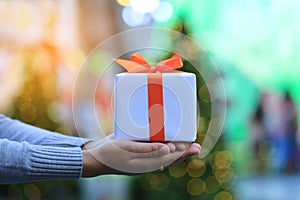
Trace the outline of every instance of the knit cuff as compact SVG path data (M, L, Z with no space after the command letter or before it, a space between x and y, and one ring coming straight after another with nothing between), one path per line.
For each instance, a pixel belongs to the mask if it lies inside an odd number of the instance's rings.
M48 146L66 147L80 147L85 144L94 140L91 139L83 138L72 136L63 135L58 133L55 133L50 135L39 145Z
M30 145L29 151L30 151L29 156L27 161L28 167L27 175L29 180L34 181L48 180L67 179L77 179L81 177L82 169L82 152L81 148L77 147L68 148L44 146Z

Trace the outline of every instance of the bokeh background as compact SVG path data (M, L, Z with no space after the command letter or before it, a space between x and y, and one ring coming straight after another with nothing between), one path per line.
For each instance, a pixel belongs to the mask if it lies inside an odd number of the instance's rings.
M298 79L300 72L300 58L298 54L300 50L299 1L259 0L231 1L209 0L41 0L0 0L0 112L30 124L69 135L78 135L72 116L72 93L74 81L82 63L91 50L102 41L117 33L134 28L143 27L164 27L184 33L201 43L206 50L206 54L215 62L222 75L226 91L227 101L226 121L221 138L210 154L202 159L194 157L161 172L156 172L134 177L118 176L106 176L75 181L54 181L0 186L0 199L93 199L98 200L139 199L190 199L227 200L235 199L248 200L265 200L298 199L300 194L299 151L300 134L298 129L300 100L300 83ZM99 111L103 134L112 133L111 96L111 85L104 82L97 89L95 101ZM197 143L201 144L211 121L211 96L203 80L198 80L198 99L200 111ZM90 102L82 100L81 105L81 116L87 127L81 127L86 137L93 138L97 128L90 120L88 109ZM90 79L97 79L100 72L104 70L98 63L107 59L107 52L100 51L91 62ZM186 43L183 48L189 50L194 60L202 56L203 52L197 52L192 44ZM120 41L112 48L119 48L128 45L127 41ZM193 71L192 66L185 62L184 71ZM82 96L89 87L83 85ZM204 68L210 66L203 63L198 63ZM160 40L158 34L153 40Z

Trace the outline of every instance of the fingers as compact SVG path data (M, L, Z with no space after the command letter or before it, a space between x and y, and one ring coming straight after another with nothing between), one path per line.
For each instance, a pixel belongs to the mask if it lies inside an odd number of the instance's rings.
M192 143L189 147L176 161L172 163L172 165L175 164L179 163L186 159L190 156L194 155L198 155L200 153L201 147L200 145L196 143Z
M190 144L186 143L177 143L176 146L177 147L175 152L173 153L168 154L162 157L162 163L164 167L174 163L175 162L181 161L189 157L189 156L196 155L200 153L201 147L198 143L194 143Z
M174 152L176 149L176 145L173 143L170 142L165 144L169 147L170 151L170 152Z
M140 173L154 171L159 169L163 166L167 166L171 164L175 161L179 159L184 152L182 151L177 151L166 154L160 157L139 158L135 158L130 161L131 165L131 166L135 166L137 168L132 168L132 170L136 170L134 171Z
M114 144L124 150L132 153L149 153L161 150L166 151L166 149L169 153L169 148L166 144L160 143L154 143L140 142L124 140L117 140L119 141L115 141Z
M192 143L189 148L188 150L188 154L191 155L196 155L200 153L201 149L201 148L200 144L196 143Z
M183 155L180 157L188 157L194 155L196 155L200 153L201 147L200 145L196 143L191 143L193 144L188 145L184 151Z
M174 142L174 144L176 148L177 151L183 151L187 150L190 144L191 143L185 142Z
M169 153L170 153L170 149L169 146L165 145L166 146L163 146L158 150L153 151L144 153L132 153L132 157L133 159L136 158L147 158L156 157L160 157Z

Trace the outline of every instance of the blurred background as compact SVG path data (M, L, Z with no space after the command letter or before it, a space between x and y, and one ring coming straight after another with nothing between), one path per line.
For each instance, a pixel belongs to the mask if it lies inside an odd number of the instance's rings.
M227 99L226 121L221 138L210 154L203 159L193 157L162 172L156 172L134 177L118 176L106 176L75 181L54 181L0 186L0 199L93 199L98 200L139 199L188 199L229 200L233 199L254 200L298 199L300 194L299 151L300 134L299 130L300 84L298 76L300 73L299 40L300 28L298 24L300 2L295 0L280 1L254 0L237 1L205 0L90 0L31 0L1 0L0 5L0 85L1 89L0 112L30 124L69 135L77 135L72 116L72 93L74 81L82 63L91 50L102 41L117 33L134 28L147 27L162 27L172 29L186 34L202 44L207 54L216 64L222 75L225 87ZM112 133L111 86L104 83L98 87L95 100L101 120L103 134ZM211 95L202 79L198 77L198 101L201 112L199 118L198 137L197 141L201 144L211 121ZM83 102L81 120L86 121L86 127L82 127L88 137L94 137L91 133L96 125L89 121L89 114L84 109L89 106L89 102ZM99 51L92 63L91 78L96 78L103 69L96 63L107 58L107 52ZM194 50L192 44L185 44L184 48L189 50L195 60L202 55ZM120 41L112 48L119 48L126 45L128 41ZM185 62L184 71L194 71L190 64ZM152 39L160 40L158 35ZM199 63L204 68L209 66ZM82 91L87 89L83 84Z

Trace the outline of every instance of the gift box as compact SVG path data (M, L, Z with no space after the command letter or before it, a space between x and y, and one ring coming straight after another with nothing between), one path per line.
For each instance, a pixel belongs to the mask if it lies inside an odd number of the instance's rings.
M161 142L170 141L184 141L191 142L196 140L196 101L196 79L195 74L177 71L176 69L182 66L180 55L175 55L170 59L161 62L153 69L139 53L132 55L130 61L126 60L116 59L116 61L129 71L125 73L116 74L114 85L114 131L115 139L121 139L143 141L157 141Z

